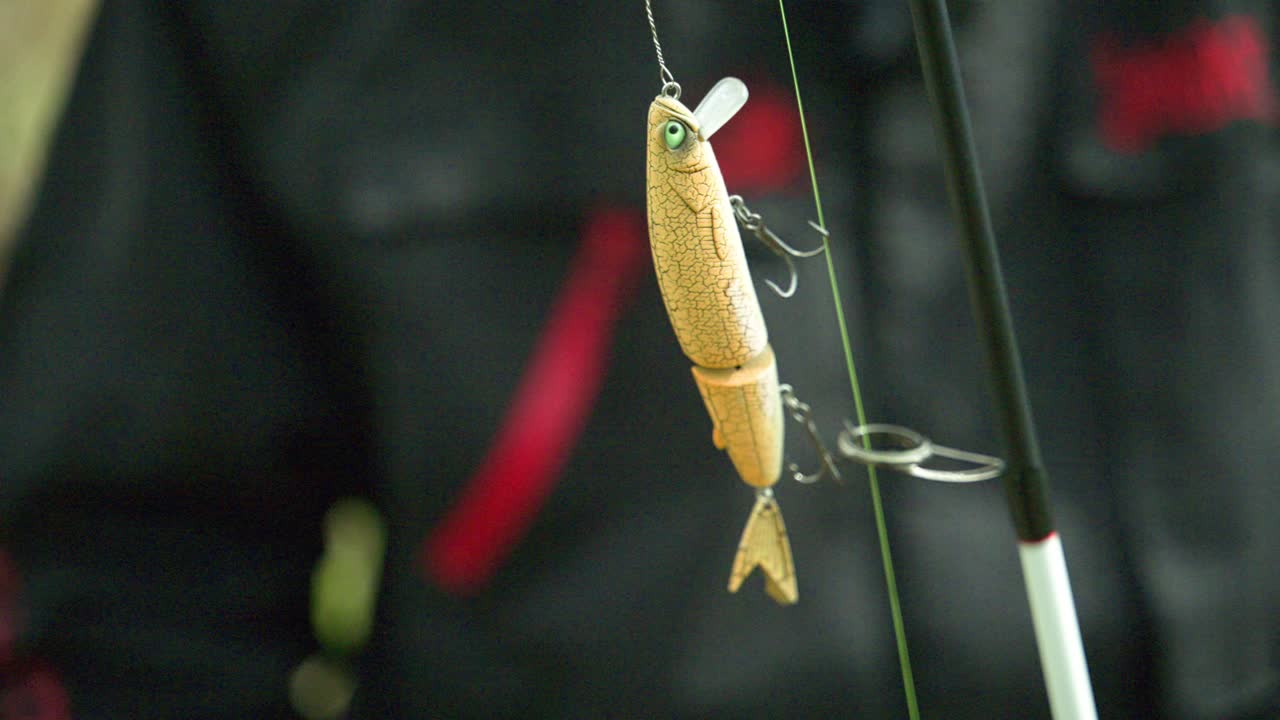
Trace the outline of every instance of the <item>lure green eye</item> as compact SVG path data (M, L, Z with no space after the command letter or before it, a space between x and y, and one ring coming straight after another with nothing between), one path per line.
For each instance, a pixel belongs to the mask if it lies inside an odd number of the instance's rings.
M687 132L685 126L677 120L670 120L666 125L664 129L664 135L665 141L669 149L677 149L682 145L686 137Z

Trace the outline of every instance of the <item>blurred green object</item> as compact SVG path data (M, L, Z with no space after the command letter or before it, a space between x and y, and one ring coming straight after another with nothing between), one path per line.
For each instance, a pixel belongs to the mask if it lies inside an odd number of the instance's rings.
M347 498L336 502L325 516L325 552L316 565L312 579L311 621L317 640L327 652L339 656L350 654L360 649L367 641L373 624L386 540L385 524L378 510L367 499Z
M43 166L45 151L74 73L87 30L97 5L97 0L0 0L0 271L4 267L17 229L24 218Z
M343 663L317 654L309 657L297 667L291 676L289 686L290 701L296 712L307 720L337 720L345 715L353 698L356 689L355 680L350 668Z

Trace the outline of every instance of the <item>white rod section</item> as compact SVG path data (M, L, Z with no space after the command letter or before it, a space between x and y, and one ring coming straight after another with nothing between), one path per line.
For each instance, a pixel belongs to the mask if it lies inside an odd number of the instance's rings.
M1053 720L1096 720L1097 713L1063 551L1058 534L1054 532L1042 540L1034 542L1019 542L1019 553Z

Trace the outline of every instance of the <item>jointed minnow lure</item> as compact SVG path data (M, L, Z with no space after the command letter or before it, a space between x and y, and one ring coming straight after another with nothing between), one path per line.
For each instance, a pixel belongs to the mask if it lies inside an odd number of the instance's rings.
M792 274L789 290L765 281L777 293L788 298L795 289L796 273L791 258L811 257L827 250L827 240L816 250L800 251L779 240L738 196L729 196L709 140L745 103L749 92L735 77L719 81L692 113L679 99L680 88L665 65L649 1L645 3L664 86L649 108L647 135L647 200L651 250L664 303L683 352L693 361L692 374L713 422L713 444L728 453L741 479L756 490L757 498L741 537L728 586L734 593L757 565L763 570L766 591L781 604L796 603L798 596L793 560L781 513L771 488L783 474L784 408L806 431L822 464L819 473L806 475L790 464L792 478L805 483L841 476L824 444L809 406L798 399L789 386L779 384L775 359L746 261L736 219L786 262ZM974 482L999 476L1005 464L999 458L938 445L912 429L884 423L867 424L859 410L859 426L848 422L838 438L839 456L872 467L883 467L922 479L946 482ZM825 238L829 238L820 221L809 224ZM936 458L945 459L950 467L928 466ZM850 358L849 369L856 402L857 392Z
M796 603L798 595L793 559L782 516L771 489L782 475L784 416L775 360L745 257L732 206L709 139L746 101L747 89L740 80L725 77L692 113L678 98L678 86L670 81L649 107L647 145L647 201L651 247L661 294L680 346L693 363L692 374L712 420L714 445L727 452L743 482L757 489L757 498L742 535L727 588L735 593L754 568L761 567L767 593L782 605Z
M727 451L743 481L756 488L757 500L744 529L728 586L734 593L756 566L761 566L767 593L781 604L795 604L798 594L789 540L771 488L782 475L783 407L806 430L823 465L819 473L808 475L789 465L794 480L809 483L841 476L824 445L810 407L798 399L788 385L779 385L775 361L733 217L785 259L792 272L789 291L768 283L779 295L790 296L797 277L790 257L809 257L824 251L859 425L847 421L837 440L841 457L867 466L910 717L919 718L876 471L878 466L921 479L945 482L973 482L999 477L1005 469L1000 458L937 445L911 428L865 420L847 335L811 155L809 161L818 223L809 223L825 238L821 248L810 252L794 251L765 228L760 216L747 210L741 198L728 195L708 139L746 102L746 87L730 77L718 83L692 113L679 100L680 88L665 65L650 0L645 3L663 85L649 109L647 136L647 198L652 253L664 302L682 349L694 363L693 376L712 419L714 445ZM1077 629L1041 645L1041 658L1052 665L1071 666L1069 673L1046 673L1053 714L1083 718L1096 716ZM1071 628L1077 628L1060 547L1053 532L1044 543L1058 565L1032 563L1039 556L1032 550L1022 555L1038 637L1051 614L1069 615ZM930 58L945 57L951 61L949 81L932 72L933 86L960 88L949 35L945 42L921 41L921 58L929 75ZM949 27L942 0L921 11L923 0L912 3L918 33ZM992 357L1012 348L1016 368L1016 350L1007 316L990 323L1006 332L1002 342L992 341ZM1016 514L1043 499L1043 487L1009 494ZM975 249L972 267L985 267L995 255L988 228L985 251ZM949 104L960 113L939 111L967 134L962 101ZM996 279L998 302L979 303L983 308L1004 306L998 266L981 276ZM778 0L788 56L796 80L783 2ZM971 206L982 207L980 181L966 184L978 198ZM801 108L800 123L808 155L808 139ZM967 153L972 174L977 175L971 146ZM1020 384L1020 372L1006 373ZM1035 437L1024 429L1022 440ZM942 468L931 462L943 458Z

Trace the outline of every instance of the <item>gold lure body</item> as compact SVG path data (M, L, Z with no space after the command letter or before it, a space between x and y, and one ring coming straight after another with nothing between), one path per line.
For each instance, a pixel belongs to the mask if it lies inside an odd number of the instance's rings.
M705 132L697 111L692 112L675 98L663 93L654 100L649 109L647 147L647 200L651 248L662 297L680 346L693 363L692 374L712 421L714 446L727 452L743 482L757 489L757 499L743 533L727 587L734 593L757 565L762 568L767 593L781 604L793 604L799 599L793 561L781 513L770 489L782 474L784 419L775 360L724 182L708 137L718 126Z

